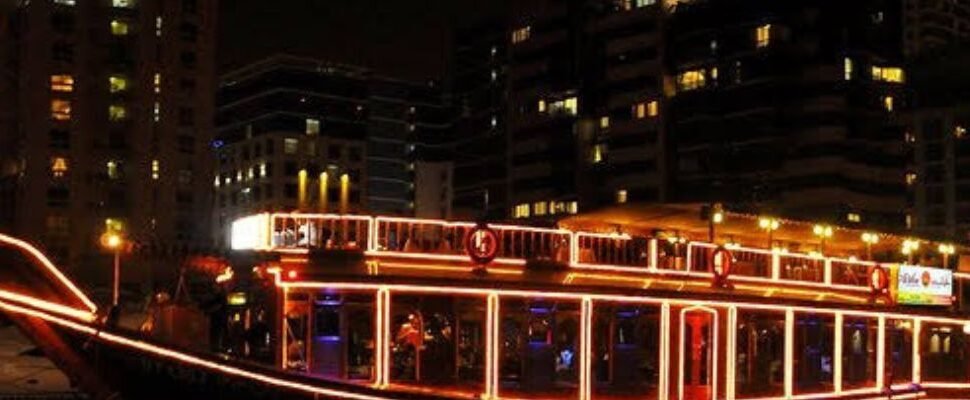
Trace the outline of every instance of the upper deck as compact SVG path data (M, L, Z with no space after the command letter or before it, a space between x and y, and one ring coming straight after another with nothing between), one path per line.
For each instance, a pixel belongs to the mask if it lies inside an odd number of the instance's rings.
M488 224L498 237L497 255L490 265L488 279L517 284L539 283L575 287L580 286L619 290L651 290L706 294L723 292L723 287L712 287L715 251L720 247L728 250L732 261L727 280L733 294L815 301L892 304L897 297L895 279L902 265L912 272L916 266L948 281L950 296L956 296L967 274L949 272L958 263L962 247L910 237L724 212L714 222L701 218L700 208L695 206L622 207L566 218L553 228L499 224ZM379 216L289 213L264 213L237 220L233 226L232 248L298 255L313 251L342 250L360 251L369 261L358 270L346 269L343 274L378 275L411 278L467 279L474 266L466 252L464 238L475 229L477 223ZM889 297L874 297L871 278L876 269L884 270L892 281ZM923 301L947 304L954 299L938 292ZM550 274L523 274L531 265L540 266ZM307 279L320 271L305 270L298 281Z

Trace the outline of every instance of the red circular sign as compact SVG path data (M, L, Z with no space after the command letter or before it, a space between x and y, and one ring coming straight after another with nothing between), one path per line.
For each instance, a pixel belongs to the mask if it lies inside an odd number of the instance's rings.
M713 252L710 261L709 269L719 278L725 278L730 274L734 259L730 251L722 246L718 246Z
M483 265L489 263L495 259L498 253L499 245L499 239L497 233L485 225L479 225L467 233L464 242L466 251L473 262Z
M871 289L876 292L882 292L888 289L888 283L889 278L887 273L885 269L878 265L873 267L870 276L870 281Z

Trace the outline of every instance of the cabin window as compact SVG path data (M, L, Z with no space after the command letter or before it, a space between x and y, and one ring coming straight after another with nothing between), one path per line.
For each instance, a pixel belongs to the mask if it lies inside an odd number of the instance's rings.
M887 376L891 376L891 383L910 383L912 378L913 328L913 321L908 319L888 319L886 322L886 331L885 336L886 342L886 366Z
M832 391L834 360L834 315L807 314L797 313L794 328L794 386L795 393L811 393Z
M759 312L738 310L737 329L735 382L737 397L784 397L785 321L785 314L780 312Z
M592 341L592 369L591 374L594 378L594 397L642 399L657 398L659 375L660 307L652 305L630 304L607 302L594 304L594 313Z
M578 397L580 317L579 303L574 301L557 302L531 299L512 298L501 300L500 345L499 378L503 383L502 393L512 398L529 398L541 393L544 397L561 398L573 398Z
M944 382L963 382L968 380L968 355L967 336L962 325L939 324L926 322L921 326L920 345L921 369L923 381Z
M842 355L842 384L844 390L875 386L876 368L878 324L876 320L871 318L855 318L846 317L843 322Z

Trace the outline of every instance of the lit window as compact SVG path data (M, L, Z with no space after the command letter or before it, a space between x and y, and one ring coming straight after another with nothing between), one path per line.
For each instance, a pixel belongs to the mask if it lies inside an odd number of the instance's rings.
M253 167L249 167L247 173L247 179L250 180L254 179L255 177L255 171Z
M873 66L871 70L872 74L872 79L875 81L880 81L896 83L902 83L904 80L904 74L902 69L897 67L885 67Z
M904 135L904 141L907 143L916 143L916 136L912 133L907 131Z
M108 112L110 121L119 121L124 120L127 116L127 110L125 106L121 105L110 105Z
M54 0L54 3L60 5L74 6L76 1L77 0Z
M605 157L606 148L606 144L597 144L593 146L591 157L591 163L599 163L603 161Z
M260 177L266 177L267 175L267 164L265 163L261 163L259 168L260 172Z
M954 129L954 136L957 138L962 138L966 136L967 130L965 127L961 126L956 126Z
M656 0L635 0L635 4L638 8L656 4Z
M844 70L844 80L848 80L847 81L852 79L853 69L853 63L851 59L852 58L846 57L845 56L843 64Z
M155 73L153 78L154 92L157 94L161 93L161 74L159 73Z
M706 81L703 68L698 70L691 70L680 73L677 77L677 85L680 90L691 90L703 87L706 85Z
M219 176L217 176L219 175L215 176L213 183L214 187L218 188L219 187L221 186L221 182Z
M284 154L296 154L298 150L299 142L296 138L284 138Z
M771 24L766 24L760 26L756 28L756 47L761 48L768 46L770 42Z
M632 112L635 118L640 119L645 118L646 116L646 103L644 102L640 102L635 104L634 104Z
M135 6L136 0L112 0L112 3L113 7L124 8L130 8Z
M491 81L496 81L498 76L497 71L493 69L492 71L491 69Z
M572 201L568 203L568 207L567 209L568 213L573 214L577 214L578 212L578 202L576 201Z
M545 100L541 99L538 102L538 112L540 112L541 113L546 111L546 104Z
M124 231L125 224L123 220L118 218L105 218L105 230L112 232L120 232Z
M115 160L111 160L106 163L106 173L109 179L119 179L120 175L118 162L114 161Z
M305 135L315 135L319 134L320 130L320 121L317 119L305 119Z
M530 215L530 204L526 203L516 205L513 211L513 218L528 218Z
M112 20L110 23L111 33L116 36L124 36L129 34L129 25L127 22L120 20Z
M153 105L153 121L155 122L159 122L160 120L160 104L157 100Z
M620 204L626 203L628 198L628 194L626 190L621 189L616 192L616 201L619 205Z
M652 117L656 117L658 114L658 102L655 100L647 103L647 116Z
M716 81L718 78L718 68L716 67L712 67L710 70L710 76L712 80Z
M58 99L52 99L51 104L51 115L54 120L62 121L71 120L71 105L70 101L66 100Z
M604 129L609 128L610 124L610 119L608 116L604 116L600 118L599 123L600 128Z
M123 76L119 75L113 75L109 77L109 88L111 93L117 93L127 91L129 82L127 78Z
M69 168L67 159L64 157L53 157L51 160L51 172L54 178L59 178L63 177L67 172Z
M558 100L550 103L549 108L550 113L557 114L578 115L578 102L576 97L571 97L562 100Z
M854 222L856 223L861 222L861 215L857 213L853 212L851 212L846 215L846 219L850 222Z
M910 214L906 214L905 217L905 224L907 229L912 229L913 225L913 216Z
M72 75L51 75L51 90L57 92L73 92L74 86L74 80Z
M512 32L512 43L519 43L529 39L531 32L531 26L526 26L521 28L517 29Z
M151 178L154 180L158 180L160 176L160 164L159 160L155 159L157 160L152 160L151 167Z
M162 33L162 30L163 20L161 16L157 16L159 17L156 17L155 26L155 32L157 37L161 37Z
M905 176L905 180L907 185L914 185L917 179L917 174L914 172L907 172Z
M883 105L886 111L891 112L894 110L894 98L891 96L884 96L883 99Z
M539 216L546 215L547 213L547 203L543 201L544 202L537 202L533 204L533 211L534 215Z

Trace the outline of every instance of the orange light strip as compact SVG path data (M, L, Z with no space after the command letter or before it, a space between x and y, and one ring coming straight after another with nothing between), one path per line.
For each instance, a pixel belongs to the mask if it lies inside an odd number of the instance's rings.
M970 383L964 382L921 382L920 385L926 388L955 389L970 389Z
M840 312L836 312L834 318L834 331L833 364L833 385L834 393L842 393L842 377L843 331L844 315Z
M592 327L593 305L591 297L583 297L581 305L581 329L582 333L581 338L581 344L580 363L581 367L580 392L580 400L587 400L591 398L591 390L593 383L591 378L592 362Z
M794 310L787 307L785 317L785 329L784 352L785 356L784 363L784 374L785 380L784 387L784 391L786 398L791 398L793 395L793 368L794 346Z
M921 366L920 343L920 338L922 326L922 322L920 318L914 318L912 332L913 337L912 344L912 383L921 383Z
M96 314L85 310L81 310L55 303L16 293L4 290L0 290L0 299L6 300L29 306L49 312L87 322L93 322L96 318Z
M380 387L387 387L390 383L390 377L391 357L390 352L391 342L390 337L391 302L390 289L386 287L382 287L378 289L378 296L382 296L381 307L380 313L382 314L382 324L378 326L378 333L382 338L382 346L376 350L380 359L382 360L379 374L381 378Z
M446 254L412 253L400 251L380 250L367 250L364 255L373 256L381 256L405 258L444 261L469 262L468 255ZM504 258L499 257L492 261L492 263L512 265L526 265L526 259Z
M492 293L487 296L486 303L487 303L486 318L486 352L485 359L486 363L485 372L485 392L483 397L485 400L498 398L498 382L499 360L498 356L499 346L499 306L499 295Z
M97 306L80 290L41 252L34 246L27 242L4 234L0 234L0 242L8 244L27 252L44 266L57 280L71 291L88 309L92 314L97 312Z
M886 316L878 316L877 343L877 354L876 369L877 373L876 378L876 389L880 390L884 387L885 363L885 340Z
M693 306L682 309L679 315L679 333L680 339L678 348L680 348L678 360L680 373L678 375L678 399L684 399L684 375L685 355L683 350L685 345L685 317L687 312L694 311L703 311L712 315L713 323L713 328L710 334L713 336L711 377L718 377L717 371L718 367L717 357L718 351L718 315L717 310L709 307L701 306ZM711 389L710 394L710 399L717 399L717 379L712 379L710 382Z
M734 400L736 392L736 371L735 371L737 351L737 329L733 328L737 326L737 306L728 306L726 337L727 335L727 351L725 363L726 367L725 375L725 398L728 400Z
M661 304L660 339L660 343L659 382L658 390L660 399L665 399L669 398L669 368L670 325L670 305L667 301Z
M384 336L382 332L384 314L383 313L383 293L379 289L375 294L375 306L374 313L375 323L374 327L375 337L374 360L375 358L374 386L380 388L383 383L384 360L382 356L383 349L386 345L384 342Z
M220 364L183 353L140 341L131 339L67 320L39 311L26 308L0 301L0 309L19 314L37 318L98 338L106 342L123 346L164 358L229 375L252 380L280 388L331 397L361 400L392 400L387 397L366 395L339 390L323 388L301 383L295 382Z
M389 262L379 262L378 264L380 268L395 269L404 269L453 272L471 272L477 269L475 267L461 266L437 265L430 265L412 264ZM509 275L521 275L525 272L520 269L512 269L491 267L486 270L489 273Z

